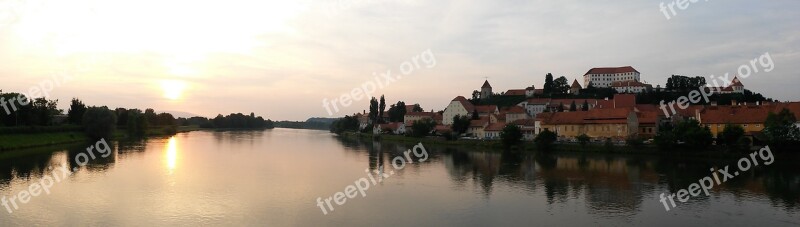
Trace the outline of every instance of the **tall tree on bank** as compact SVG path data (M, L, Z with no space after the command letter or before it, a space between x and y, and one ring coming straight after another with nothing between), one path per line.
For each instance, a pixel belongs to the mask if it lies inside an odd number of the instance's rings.
M142 137L146 136L147 129L149 126L148 122L144 114L138 109L131 109L127 111L126 115L127 117L126 124L128 135L135 138Z
M765 127L763 131L771 144L783 145L788 144L792 141L797 142L800 138L800 130L795 124L797 121L795 115L784 107L780 112L776 114L771 112L768 115L764 125Z
M569 111L572 112L573 112L577 111L577 107L575 101L573 100L570 105Z
M68 111L68 122L72 124L75 124L80 125L82 121L83 115L86 112L87 108L84 103L80 100L76 98L71 99L70 109Z
M569 92L569 90L570 86L566 77L562 76L558 78L553 82L552 91L553 93L558 94L565 94Z
M582 112L583 111L588 111L589 107L588 103L585 99L581 107Z
M547 73L549 74L546 74L545 82L543 88L543 93L546 94L552 94L554 85L553 76L551 73Z
M453 123L451 127L451 128L456 135L460 135L466 132L468 129L470 125L470 120L471 119L466 116L457 115L453 117Z
M369 119L373 121L373 123L377 123L378 109L378 102L376 98L374 97L372 97L370 101L369 114Z
M86 131L87 136L95 140L103 138L108 139L112 139L114 132L116 128L116 116L113 111L109 110L107 107L103 106L104 107L89 107L86 111L83 117L82 121Z
M384 95L381 95L379 105L379 123L383 123L383 116L385 111L386 105Z

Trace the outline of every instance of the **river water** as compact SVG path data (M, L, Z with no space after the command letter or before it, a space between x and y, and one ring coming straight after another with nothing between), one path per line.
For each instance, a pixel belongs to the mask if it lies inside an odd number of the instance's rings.
M670 154L650 155L595 154L587 153L536 153L516 154L465 148L449 148L423 144L415 149L411 144L340 139L325 131L285 129L221 132L198 131L140 141L110 142L109 155L84 155L89 144L59 147L22 156L0 160L0 194L7 203L0 207L0 226L394 226L757 226L800 226L800 170L797 158L776 154L768 167L759 155L751 159L762 163L712 188L709 193L691 197L667 211L659 196L677 192L710 175L710 168L736 168L738 157L726 158L688 157ZM79 156L89 157L87 164L74 158Z

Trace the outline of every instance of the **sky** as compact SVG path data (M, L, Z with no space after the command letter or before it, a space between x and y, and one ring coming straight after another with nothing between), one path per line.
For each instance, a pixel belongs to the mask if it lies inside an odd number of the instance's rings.
M352 0L293 1L249 0L210 1L186 0L0 0L0 88L5 92L29 92L31 88L48 89L48 98L59 100L59 107L67 111L70 98L77 97L89 105L187 112L212 117L219 113L251 113L275 120L304 120L310 117L339 117L368 109L369 98L351 92L377 85L372 95L384 94L388 103L418 103L426 110L443 110L456 95L468 97L488 79L496 92L533 86L541 89L546 73L581 81L582 75L594 67L634 66L645 82L663 86L670 75L705 76L734 75L743 64L759 71L741 79L746 88L782 101L799 101L800 74L800 0L754 1L698 1L669 12L670 1L592 1ZM773 60L772 71L749 61L766 54ZM666 13L659 8L662 3L667 6ZM344 96L353 103L341 102Z

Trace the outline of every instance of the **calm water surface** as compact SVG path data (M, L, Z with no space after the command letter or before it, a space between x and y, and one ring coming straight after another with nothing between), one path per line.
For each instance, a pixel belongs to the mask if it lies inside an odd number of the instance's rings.
M777 156L773 165L750 170L714 189L711 197L697 196L666 213L658 195L664 192L676 192L710 174L709 168L735 164L737 159L682 158L670 156L638 156L570 153L518 155L428 146L429 160L411 164L368 189L365 197L357 196L324 215L316 203L317 197L328 198L366 175L365 170L392 169L390 160L412 146L395 143L343 140L322 131L276 129L262 132L190 132L166 138L152 138L145 141L112 143L114 153L106 158L99 157L52 187L49 195L36 196L10 214L0 206L0 226L209 226L576 226L687 226L721 225L800 226L800 169L797 158ZM72 158L86 149L86 144L17 158L0 160L0 196L12 197L55 171L49 167L79 166Z

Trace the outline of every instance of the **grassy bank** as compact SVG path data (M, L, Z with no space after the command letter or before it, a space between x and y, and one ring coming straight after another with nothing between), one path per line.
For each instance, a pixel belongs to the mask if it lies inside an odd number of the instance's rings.
M83 131L68 131L64 132L25 133L7 134L0 135L0 151L4 152L23 149L59 145L79 143L83 143L90 140ZM147 136L167 136L179 133L200 130L200 128L196 126L181 126L174 129L173 131L170 127L159 127L149 128L146 133ZM117 129L114 135L114 139L124 139L129 137L127 131L124 129Z
M703 151L691 151L681 150L665 151L659 150L655 145L644 145L636 147L624 145L615 145L609 148L603 144L592 143L584 145L568 143L564 144L556 144L551 151L544 151L537 149L535 144L531 141L524 141L521 145L513 148L514 151L521 152L548 152L571 153L588 153L611 154L632 154L655 155L662 155L667 154L676 156L695 157L738 157L746 153L738 152L727 152L713 146ZM467 150L473 150L476 148L485 151L502 152L506 150L499 140L463 140L447 141L440 137L430 137L420 138L397 135L381 135L379 140L408 144L422 143L426 145L468 148ZM345 138L361 138L371 142L373 135L368 133L357 133L347 132L339 136Z

